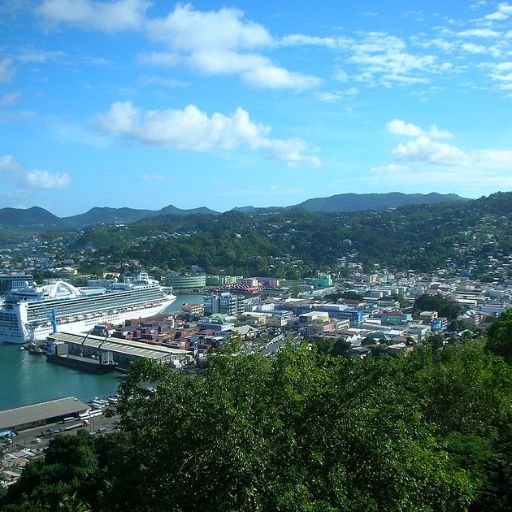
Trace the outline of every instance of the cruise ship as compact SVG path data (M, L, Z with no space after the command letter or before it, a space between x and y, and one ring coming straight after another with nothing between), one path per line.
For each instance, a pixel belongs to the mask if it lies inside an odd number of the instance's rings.
M172 293L172 289L166 289L162 287L146 273L141 273L137 278L114 284L109 288L77 288L67 282L59 281L40 287L33 285L11 291L0 308L0 342L22 344L28 342L44 341L54 330L52 319L55 315L58 330L71 333L87 333L96 325L103 323L119 324L129 319L150 317L164 310L177 299Z

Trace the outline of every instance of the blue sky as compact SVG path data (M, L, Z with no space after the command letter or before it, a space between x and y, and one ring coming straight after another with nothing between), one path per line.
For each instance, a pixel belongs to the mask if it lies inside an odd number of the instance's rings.
M244 1L179 3L141 0L5 0L0 7L0 206L42 206L61 216L80 213L94 206L125 206L156 209L172 204L185 209L204 205L222 211L245 205L291 205L309 198L349 192L453 192L470 198L512 188L512 3L484 0L416 1L408 0L293 2Z

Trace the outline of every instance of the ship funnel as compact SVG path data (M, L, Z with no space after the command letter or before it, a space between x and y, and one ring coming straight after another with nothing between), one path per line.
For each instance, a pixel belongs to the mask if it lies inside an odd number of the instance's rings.
M56 310L54 309L52 309L50 317L52 324L53 330L53 334L57 333L58 327L57 321Z

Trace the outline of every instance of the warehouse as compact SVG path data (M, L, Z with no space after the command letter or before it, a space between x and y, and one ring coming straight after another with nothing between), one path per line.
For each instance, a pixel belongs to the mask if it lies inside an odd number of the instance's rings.
M48 343L62 343L68 346L69 354L96 358L106 361L114 361L119 369L128 370L131 363L143 358L151 359L157 363L180 367L190 363L193 358L189 351L167 347L163 345L153 344L111 337L107 338L92 335L63 333L54 333L48 337Z
M69 417L77 417L89 409L89 406L76 398L72 397L68 397L7 410L0 411L0 431L12 431L17 432L31 428L39 427L51 423L55 423Z

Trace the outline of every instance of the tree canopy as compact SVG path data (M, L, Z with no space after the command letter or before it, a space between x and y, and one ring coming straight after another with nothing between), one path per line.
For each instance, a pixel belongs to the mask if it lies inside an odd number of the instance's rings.
M488 338L487 347L489 351L504 358L508 363L512 364L512 310L508 310L501 314L492 324L488 331Z
M55 439L44 461L29 464L19 482L10 488L0 504L0 509L12 512L53 510L59 493L68 503L98 511L164 512L297 511L505 511L512 507L510 483L512 476L512 431L511 426L512 368L500 358L486 352L482 342L469 342L432 351L428 345L403 358L383 357L360 360L322 354L310 343L291 345L271 359L257 354L218 352L204 377L191 377L144 360L134 365L120 392L121 431L99 440L80 436L75 440ZM29 503L38 508L22 508Z

